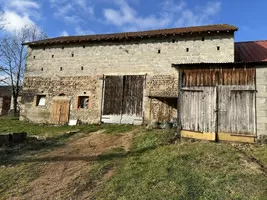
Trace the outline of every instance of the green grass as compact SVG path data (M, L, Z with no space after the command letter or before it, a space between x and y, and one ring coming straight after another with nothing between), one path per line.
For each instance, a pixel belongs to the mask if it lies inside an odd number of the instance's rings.
M147 130L141 127L132 126L104 125L92 125L73 127L67 127L41 126L9 119L0 118L0 131L26 131L33 135L50 136L45 140L37 141L30 141L20 146L14 146L0 151L0 199L12 198L13 194L22 194L27 192L27 183L39 176L39 165L35 163L25 163L22 158L32 156L38 157L39 153L56 148L68 142L85 136L92 131L103 130L108 134L122 135L127 132L133 131L134 138L129 153L120 147L113 148L98 156L93 164L84 168L81 175L73 178L72 182L68 187L68 192L62 196L66 199L81 199L88 194L91 199L117 199L121 200L142 199L210 199L214 200L219 199L267 199L267 175L262 168L249 158L244 152L254 157L267 167L267 145L239 145L241 151L232 144L205 142L173 142L176 137L175 130L166 131L160 130ZM72 134L63 134L67 131L75 130L80 128L80 133ZM113 176L107 176L111 171Z
M30 135L37 135L47 137L56 137L63 133L70 131L73 131L78 129L82 132L92 132L98 130L102 128L100 125L93 125L87 126L89 125L73 126L69 126L65 125L65 126L44 125L37 124L21 121L20 122L17 118L1 117L0 118L0 133L17 132L26 132Z
M190 199L265 199L267 192L267 180L265 175L261 173L257 173L252 170L246 170L243 163L246 158L235 149L224 144L206 143L187 143L176 145L167 145L158 147L154 149L149 149L139 154L133 154L121 159L116 171L116 175L105 184L96 195L96 199Z
M119 125L109 124L104 124L101 126L105 129L105 133L119 135L123 134L123 133L132 131L139 128L139 127L131 125L121 125L117 126Z
M27 192L27 185L33 180L39 176L39 168L37 163L19 163L21 164L7 166L1 165L0 170L0 199L13 199L15 195L19 196Z

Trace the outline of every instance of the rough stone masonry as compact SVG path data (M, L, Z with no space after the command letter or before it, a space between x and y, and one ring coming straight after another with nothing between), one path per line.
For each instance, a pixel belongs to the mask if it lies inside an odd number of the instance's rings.
M185 35L162 36L154 38L141 38L128 40L89 42L35 45L29 45L28 51L27 66L23 89L23 95L21 109L21 118L40 123L51 123L51 119L52 103L54 98L62 97L69 99L70 103L70 108L69 119L78 119L85 123L99 123L101 120L102 100L103 80L103 75L146 75L146 83L144 89L143 105L144 105L144 122L157 121L168 121L177 115L176 103L178 94L178 78L177 71L171 67L172 63L226 62L234 62L234 32L228 32L208 33ZM76 98L80 96L89 96L88 106L82 110L78 108L79 101Z

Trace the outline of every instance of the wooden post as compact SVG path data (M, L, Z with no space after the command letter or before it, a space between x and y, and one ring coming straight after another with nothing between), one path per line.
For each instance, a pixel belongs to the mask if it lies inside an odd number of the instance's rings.
M177 111L177 132L180 138L181 136L182 125L181 122L181 115L180 111L182 104L181 100L182 94L182 79L183 71L182 69L178 69L178 92L177 107L178 108Z

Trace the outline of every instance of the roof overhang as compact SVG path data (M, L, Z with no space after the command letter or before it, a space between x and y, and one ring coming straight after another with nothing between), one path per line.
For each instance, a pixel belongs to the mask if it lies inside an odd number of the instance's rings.
M204 67L202 68L209 67L219 67L217 66L226 67L233 67L233 65L237 67L244 66L244 65L253 66L257 67L257 65L264 66L266 65L267 67L267 61L255 61L251 62L210 62L192 63L186 63L176 64L172 64L172 67L177 69L188 68L199 68Z
M86 35L80 36L68 36L52 38L47 39L43 40L29 42L23 43L23 45L36 46L41 45L64 44L72 43L91 42L110 41L131 40L149 38L153 38L171 36L176 36L178 35L183 36L199 34L205 34L232 33L238 30L236 26L225 24L214 24L216 25L199 26L191 27L173 28L169 29L151 30L147 31L129 32L118 33L104 34Z

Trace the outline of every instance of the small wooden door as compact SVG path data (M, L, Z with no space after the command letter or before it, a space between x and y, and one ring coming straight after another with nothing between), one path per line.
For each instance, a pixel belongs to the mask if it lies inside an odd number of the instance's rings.
M70 106L70 101L65 99L55 99L57 100L53 100L52 107L51 118L51 122L55 124L64 124L68 123L69 118Z

